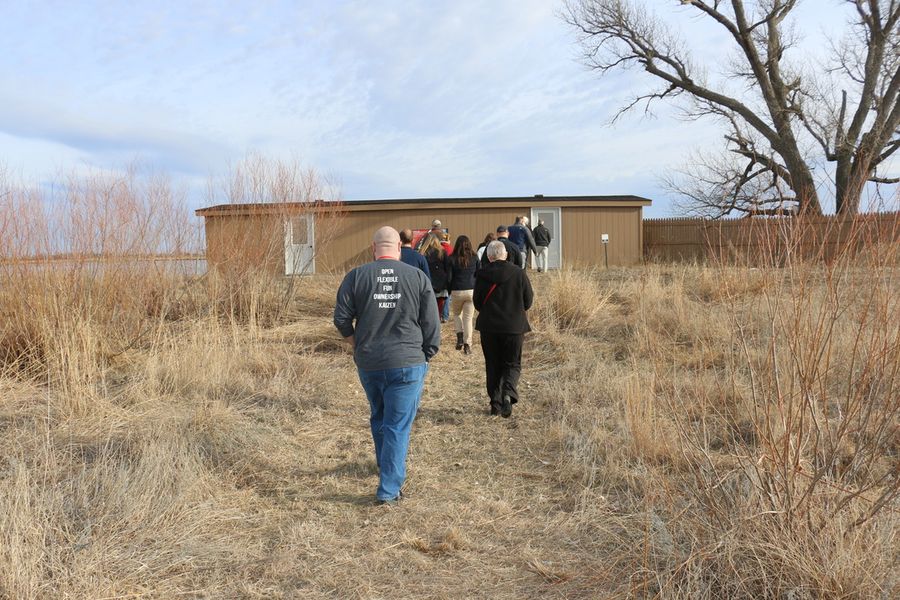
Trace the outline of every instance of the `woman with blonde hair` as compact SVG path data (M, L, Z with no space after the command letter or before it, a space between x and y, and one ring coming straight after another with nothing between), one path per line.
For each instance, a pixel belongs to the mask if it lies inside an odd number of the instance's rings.
M450 268L449 259L441 244L441 241L436 234L429 233L426 237L419 251L425 256L428 263L432 285L436 297L439 314L443 315L443 307L449 295L448 288L448 279ZM441 322L446 322L442 315Z

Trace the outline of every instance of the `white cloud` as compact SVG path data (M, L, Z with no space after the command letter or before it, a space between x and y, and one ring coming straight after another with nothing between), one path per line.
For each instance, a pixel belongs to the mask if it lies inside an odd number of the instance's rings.
M210 1L182 3L34 3L10 7L0 26L8 51L0 60L4 103L0 108L0 149L35 172L60 161L77 160L101 166L119 165L137 156L192 177L194 181L250 150L278 156L298 155L343 180L347 197L481 195L630 192L625 186L645 186L660 170L677 165L693 143L717 143L713 127L676 121L663 106L659 120L643 120L638 112L611 128L604 126L619 105L646 81L638 74L623 74L600 79L577 64L572 34L554 13L560 4L546 0L446 1L382 0L234 2L226 5ZM701 56L717 52L724 38L701 28L691 39ZM679 27L698 27L682 10L672 22Z

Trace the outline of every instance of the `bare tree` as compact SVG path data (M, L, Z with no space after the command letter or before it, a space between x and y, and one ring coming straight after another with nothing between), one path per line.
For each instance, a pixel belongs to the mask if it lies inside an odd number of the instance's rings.
M223 176L211 178L208 182L209 202L213 204L224 200L230 204L254 205L245 218L233 221L230 227L212 227L217 243L207 246L207 260L215 272L216 294L225 300L220 304L230 316L265 321L280 319L290 306L300 284L294 276L282 282L280 275L306 275L313 271L316 256L338 236L342 226L344 214L339 185L332 177L304 164L297 158L279 159L252 152L229 168ZM279 276L272 267L281 267ZM211 230L207 221L207 237Z
M680 5L726 30L737 51L722 79L711 81L704 66L693 61L685 41L638 0L566 0L563 18L577 30L585 64L602 74L618 69L641 68L661 85L636 96L614 117L642 104L647 111L654 101L684 97L690 100L686 111L691 118L711 117L720 119L726 128L726 157L703 158L692 167L688 187L670 180L699 211L719 217L736 211L748 214L821 214L822 206L817 188L817 171L828 162L836 163L830 170L837 213L857 214L866 183L897 184L900 178L879 177L878 169L900 146L900 0L842 0L852 8L846 39L833 43L833 64L814 73L791 62L789 56L796 43L793 14L800 0L679 0Z

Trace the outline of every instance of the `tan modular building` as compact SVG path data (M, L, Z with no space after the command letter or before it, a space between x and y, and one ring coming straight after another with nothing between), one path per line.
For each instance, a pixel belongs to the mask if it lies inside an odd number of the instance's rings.
M201 209L195 214L204 217L208 264L219 268L259 266L284 275L320 272L343 272L370 259L371 238L377 228L388 224L398 229L428 229L436 218L449 233L452 244L458 235L468 235L475 247L499 225L511 225L517 215L528 215L533 227L542 219L551 232L550 267L604 265L606 249L610 266L632 265L640 262L642 254L642 209L652 201L636 196L535 196L523 197L366 200L335 203L224 204ZM605 249L601 240L604 233L608 238Z

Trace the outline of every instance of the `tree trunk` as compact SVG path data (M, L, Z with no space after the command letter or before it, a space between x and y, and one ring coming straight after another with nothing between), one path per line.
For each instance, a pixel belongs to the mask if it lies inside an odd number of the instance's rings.
M794 192L797 199L799 215L822 215L822 210L814 180L808 166L802 158L792 153L781 153L785 161L785 165L791 177L790 186Z
M858 215L862 194L868 178L870 161L863 156L857 156L855 161L850 157L843 157L839 159L835 177L836 191L836 213L843 215Z
M869 148L872 144L866 134L855 153L842 154L838 156L835 178L836 192L836 213L851 216L858 214L863 192L871 174L873 161L873 155Z

